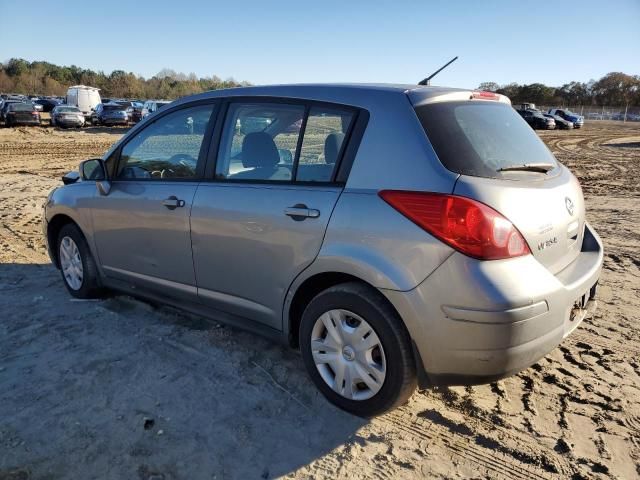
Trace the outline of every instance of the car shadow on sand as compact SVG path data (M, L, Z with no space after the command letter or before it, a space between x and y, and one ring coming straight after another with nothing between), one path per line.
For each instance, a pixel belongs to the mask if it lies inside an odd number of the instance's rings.
M333 450L358 439L357 432L367 422L334 408L321 396L306 375L299 354L260 337L172 309L117 295L94 301L77 301L66 292L57 270L48 264L0 264L0 430L0 479L12 472L26 472L22 478L82 478L107 476L111 478L274 478L298 471L316 460L313 470L331 476L335 465L321 458Z

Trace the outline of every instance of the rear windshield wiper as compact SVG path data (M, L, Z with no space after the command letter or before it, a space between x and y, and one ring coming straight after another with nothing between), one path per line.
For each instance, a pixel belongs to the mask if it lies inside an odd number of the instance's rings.
M546 173L555 168L557 165L550 163L528 163L530 164L513 165L502 167L496 170L500 172L507 171L528 171Z

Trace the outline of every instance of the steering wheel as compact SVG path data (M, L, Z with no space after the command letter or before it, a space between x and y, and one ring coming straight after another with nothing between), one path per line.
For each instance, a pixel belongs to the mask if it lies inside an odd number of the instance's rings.
M168 161L171 163L178 163L186 167L193 168L197 163L197 159L188 154L180 153L182 154L177 154L170 157Z

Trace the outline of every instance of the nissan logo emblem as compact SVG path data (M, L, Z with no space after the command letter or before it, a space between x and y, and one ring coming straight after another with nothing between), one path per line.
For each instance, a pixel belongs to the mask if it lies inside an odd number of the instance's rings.
M574 205L572 201L569 197L565 197L565 205L567 210L570 215L573 215L574 211Z

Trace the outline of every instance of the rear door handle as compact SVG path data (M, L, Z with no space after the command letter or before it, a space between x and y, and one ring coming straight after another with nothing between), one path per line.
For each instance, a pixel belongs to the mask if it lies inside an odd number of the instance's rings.
M284 210L285 215L289 216L293 219L298 221L303 220L306 218L318 218L320 215L320 211L316 209L309 208L303 204L297 204L292 207L289 207Z
M177 198L176 196L171 196L166 199L163 200L162 203L165 207L171 210L173 210L179 207L184 207L185 205L185 201Z

